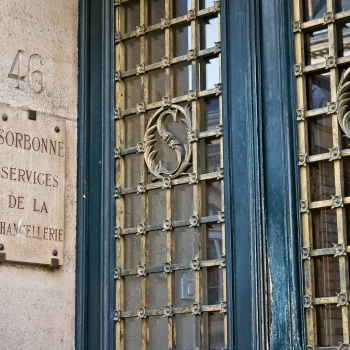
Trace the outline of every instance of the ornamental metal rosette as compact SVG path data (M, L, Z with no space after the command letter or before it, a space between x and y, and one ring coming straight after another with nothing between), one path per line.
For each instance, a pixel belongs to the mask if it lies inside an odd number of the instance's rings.
M341 128L345 134L346 138L350 138L350 81L350 68L348 68L343 74L340 80L337 93L337 100L336 104L338 108L338 120Z
M167 178L172 179L186 174L184 173L191 165L190 161L192 152L189 140L188 142L183 144L172 135L166 128L166 119L170 117L176 122L181 122L185 124L187 130L191 131L191 115L190 106L188 105L184 108L177 105L166 106L162 107L155 112L148 123L144 138L144 153L145 161L149 170L155 177L152 181L161 180ZM159 149L155 149L156 137L156 131L164 142L165 141L166 145L176 153L177 163L173 169L169 169L164 166L160 159L156 164L156 159Z

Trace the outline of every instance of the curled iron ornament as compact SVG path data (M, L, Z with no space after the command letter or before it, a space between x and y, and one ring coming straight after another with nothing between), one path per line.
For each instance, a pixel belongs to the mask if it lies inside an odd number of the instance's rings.
M144 144L145 148L144 155L146 164L149 170L155 177L154 181L168 178L172 179L184 175L186 170L191 166L190 162L192 151L189 143L182 144L165 128L165 121L168 116L172 117L175 122L181 122L185 124L188 131L191 130L191 116L190 105L188 105L184 108L177 105L172 105L169 107L162 107L155 112L148 123L144 138ZM172 169L167 169L160 160L157 165L156 158L159 150L155 148L156 139L155 134L157 131L162 140L166 142L167 146L176 152L177 160L176 166Z
M343 74L340 80L337 92L337 99L336 104L338 107L337 113L339 124L344 133L347 138L350 138L350 68L348 68Z

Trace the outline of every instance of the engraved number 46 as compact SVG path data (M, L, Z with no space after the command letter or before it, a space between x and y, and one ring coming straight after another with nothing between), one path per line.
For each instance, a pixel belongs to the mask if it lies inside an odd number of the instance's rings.
M23 71L23 63L22 65L24 50L19 50L16 56L9 73L7 77L17 80L17 85L14 87L21 90L20 81L25 81L28 73L28 82L30 89L34 92L38 94L42 92L44 88L43 79L43 73L39 70L34 70L33 66L36 62L43 66L44 63L40 55L36 54L30 55L27 65L28 70L26 74Z

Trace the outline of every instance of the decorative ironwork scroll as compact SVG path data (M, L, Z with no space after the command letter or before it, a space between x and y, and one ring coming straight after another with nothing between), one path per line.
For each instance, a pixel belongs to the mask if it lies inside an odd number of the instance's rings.
M343 73L338 87L337 96L338 116L338 120L341 127L346 136L346 137L350 138L350 81L350 67Z
M191 130L191 108L189 104L184 108L177 105L172 105L169 107L162 107L155 112L148 123L144 138L145 149L144 153L145 161L149 170L155 177L154 181L166 178L172 179L186 174L184 173L191 165L190 161L192 150L189 142L182 145L166 128L165 123L166 119L170 117L176 122L181 122L185 124L189 134ZM159 149L155 149L156 137L155 137L157 131L162 140L164 140L169 148L176 152L177 162L176 166L172 169L167 169L160 159L157 165L156 159Z

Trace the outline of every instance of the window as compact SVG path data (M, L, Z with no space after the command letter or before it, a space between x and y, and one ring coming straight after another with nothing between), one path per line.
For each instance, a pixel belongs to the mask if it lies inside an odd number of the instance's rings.
M115 183L115 212L116 268L115 336L117 349L219 349L226 347L227 337L226 305L225 217L223 209L223 160L220 61L220 1L127 0L116 3L115 10Z

